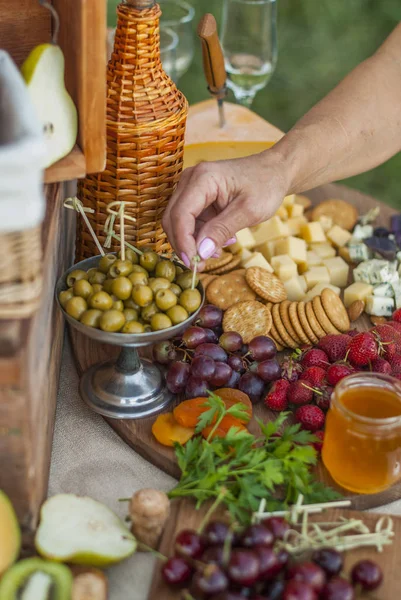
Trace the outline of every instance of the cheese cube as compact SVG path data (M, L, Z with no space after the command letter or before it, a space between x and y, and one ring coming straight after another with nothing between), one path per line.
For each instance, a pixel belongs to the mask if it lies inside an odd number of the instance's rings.
M295 203L287 207L288 217L291 218L302 216L304 212L304 208L301 204L297 204Z
M275 255L286 254L291 258L292 258L294 262L298 264L306 262L306 242L302 239L291 236L283 240L277 241L275 247Z
M241 263L243 263L250 258L253 254L253 252L252 251L245 248L244 247L240 253Z
M346 307L349 307L354 301L359 300L365 301L368 296L372 295L373 291L373 286L364 282L356 282L348 286L344 291L344 303Z
M246 261L242 263L245 268L255 267L259 267L264 269L271 273L273 273L274 272L272 266L266 260L261 253L257 252L254 252L251 257L246 260Z
M347 263L352 264L352 260L350 255L350 251L349 248L344 246L344 247L339 248L338 253Z
M271 261L272 257L275 255L275 251L276 241L278 240L270 240L272 241L265 242L262 244L258 245L255 249L256 251L261 253L267 261ZM284 239L286 238L282 238L280 239Z
M293 277L297 276L298 272L296 263L287 255L277 255L271 258L271 264L274 270L274 271L281 281L285 281Z
M365 312L370 315L379 316L391 317L393 312L395 303L393 298L370 295L366 299Z
M315 296L319 296L321 295L323 290L327 288L332 290L334 292L339 296L341 291L339 287L326 283L318 283L311 289L309 291L306 295L304 299L304 302L311 301Z
M337 247L342 247L346 245L350 240L352 236L350 232L344 229L337 225L334 225L327 233L327 238Z
M302 262L298 264L298 271L301 275L308 271L310 268L307 262Z
M287 293L287 299L293 302L295 301L299 301L303 299L305 293L304 288L301 281L300 282L300 277L296 276L283 282L284 287Z
M227 248L234 254L238 253L244 248L248 249L252 249L256 244L253 234L249 228L246 228L236 233L237 241L233 244Z
M283 221L287 221L289 217L289 215L287 209L284 205L281 205L277 211L276 211L275 215L282 219Z
M348 282L349 269L349 265L341 257L337 256L332 258L324 259L323 263L327 268L329 272L330 276L330 283L341 288L345 288Z
M259 226L257 234L258 236L258 244L268 241L275 240L280 238L289 236L289 232L288 225L281 220L278 216L274 216L264 223Z
M330 258L336 256L336 252L334 248L328 243L320 243L316 244L309 244L309 249L313 251L319 255L322 259L325 259Z
M316 284L321 283L330 283L330 275L328 270L326 266L317 266L308 271L303 275L305 279L307 284L308 290L312 289Z
M301 232L301 227L307 223L307 219L303 216L298 216L300 217L294 217L290 219L288 219L287 224L289 229L290 235L297 236L299 236Z
M321 225L323 230L325 233L330 230L333 224L333 220L331 217L324 215L322 215L318 220L318 221Z
M290 206L290 205L294 204L295 200L295 194L291 194L293 195L286 196L284 199L282 204L286 207Z
M319 221L314 221L304 225L301 229L301 237L307 242L311 242L315 243L320 242L326 242L326 236L321 225Z
M307 291L307 284L305 278L302 275L297 277L297 279L298 279L302 289L303 289L304 293L308 292Z
M311 268L315 266L319 266L323 264L323 260L321 256L319 256L315 251L311 250L307 252L307 263L309 268Z

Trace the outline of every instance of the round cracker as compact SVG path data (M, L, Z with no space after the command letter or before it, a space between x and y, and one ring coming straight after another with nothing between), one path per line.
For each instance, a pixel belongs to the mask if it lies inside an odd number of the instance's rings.
M265 305L255 301L247 301L243 302L239 302L226 310L223 319L223 332L234 331L238 333L242 336L244 343L249 343L255 337L262 335L268 335L270 331L272 323L272 317Z
M230 253L223 251L218 258L210 258L205 261L203 268L203 272L209 272L217 269L225 265L231 261L234 256Z
M226 264L221 267L218 268L208 272L212 273L210 274L220 275L228 273L234 270L235 269L239 266L241 262L241 257L232 255L232 259Z
M342 332L347 332L350 328L350 320L346 309L340 297L329 288L325 288L322 292L321 297L321 302L324 310L331 323L339 330ZM363 313L363 306L361 311Z
M310 341L303 329L298 316L297 308L298 302L291 302L288 308L289 318L292 325L297 334L298 338L299 338L301 343L309 345Z
M339 334L340 332L331 322L327 316L323 308L321 301L320 296L315 296L312 301L313 310L318 321L321 326L327 334Z
M202 274L202 272L199 276L200 282L201 282L205 292L212 281L214 281L217 277L217 275L213 275L205 273L206 274Z
M327 216L332 218L333 223L347 230L351 231L354 227L358 219L358 211L354 206L341 199L332 199L321 202L312 210L311 221L318 221L321 216Z
M301 301L297 306L297 313L304 332L309 339L312 344L318 344L319 338L315 334L309 324L306 314L305 303Z
M325 337L326 333L320 325L315 315L312 304L310 301L305 304L305 310L307 319L309 324L315 335L319 340L324 337Z
M295 328L294 328L289 315L289 307L291 302L285 299L280 305L280 316L284 326L288 332L291 337L296 341L298 345L301 343L301 340L297 334Z
M242 272L238 271L232 271L234 272L217 277L208 287L206 293L207 301L217 306L223 310L227 310L231 306L239 302L255 300L256 295L248 285Z
M284 342L286 347L296 349L298 346L297 342L290 336L283 323L281 319L280 313L280 309L278 304L274 304L272 311L273 322L280 336Z
M283 284L277 276L260 267L251 267L246 270L245 276L248 284L260 297L273 303L278 303L287 299L287 294Z

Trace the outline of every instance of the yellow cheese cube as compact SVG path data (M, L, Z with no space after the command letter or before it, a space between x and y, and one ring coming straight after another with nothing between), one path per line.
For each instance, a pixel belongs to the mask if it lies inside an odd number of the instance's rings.
M301 281L299 276L297 276L283 282L284 287L287 293L288 300L293 302L302 300L305 294L304 288Z
M254 252L251 257L246 260L246 261L242 263L245 268L255 267L259 267L264 269L272 273L274 272L272 267L262 254L258 252Z
M297 216L299 217L295 217L288 219L287 224L289 229L290 235L295 236L299 236L301 232L301 227L307 223L307 219L303 216Z
M323 266L318 266L313 268L308 271L303 275L305 279L307 284L308 290L312 289L316 284L321 283L330 283L330 275L327 267Z
M338 253L348 264L352 264L353 262L350 256L350 252L349 248L344 246L344 247L339 248Z
M286 207L290 206L290 205L294 204L295 200L295 194L291 194L293 195L286 196L284 199L282 204Z
M244 248L248 249L252 249L256 244L254 236L249 228L244 229L239 231L236 235L237 241L233 244L227 248L234 254L238 253Z
M333 221L332 217L326 216L327 215L322 215L318 220L318 221L321 225L324 232L326 232L330 230L333 225Z
M298 264L306 262L307 258L306 251L306 242L299 238L292 236L285 239L277 241L275 247L275 254L278 255L283 254L287 254L294 262Z
M341 290L339 287L332 285L328 283L318 283L311 289L309 291L306 295L304 299L304 302L310 301L316 296L320 296L323 290L327 288L331 289L334 293L335 292L339 297Z
M274 216L264 223L260 225L257 233L258 237L258 244L268 241L275 240L280 238L289 236L289 232L288 225L281 220L278 216Z
M296 278L298 278L300 284L302 289L303 289L304 293L308 292L307 291L307 284L305 279L304 276L300 275Z
M287 221L289 217L289 215L287 209L284 205L281 205L275 214L284 221Z
M323 264L323 260L321 256L312 250L311 250L307 252L307 263L309 268L313 268L315 266L319 266Z
M317 254L323 259L330 258L336 256L336 252L334 248L328 243L327 242L325 243L309 244L309 249Z
M301 275L308 271L310 267L309 267L307 262L302 262L298 264L298 270Z
M344 291L344 303L346 307L349 307L353 302L357 300L361 300L366 302L366 298L373 293L373 286L364 282L356 282L348 286Z
M295 203L287 207L288 217L291 218L302 216L304 212L304 208L301 204L297 204Z
M350 232L344 229L337 225L334 225L327 233L327 237L337 248L345 246L348 243L352 236Z
M307 242L311 242L315 243L320 242L326 242L326 236L324 232L321 224L317 221L313 221L306 224L301 228L301 237Z
M281 281L285 281L293 277L297 276L298 272L296 263L287 255L277 255L271 258L271 266L273 267L274 271Z
M334 286L338 286L341 288L345 288L348 282L349 269L349 265L339 256L331 258L325 259L324 258L323 263L329 271L330 275L330 281Z
M265 242L262 244L258 245L255 249L257 251L261 253L267 261L271 261L272 258L275 254L275 249L276 241L278 240L270 240L272 241ZM282 238L280 239L284 239L286 238Z
M241 262L243 263L250 258L253 254L253 252L252 251L245 248L240 252Z

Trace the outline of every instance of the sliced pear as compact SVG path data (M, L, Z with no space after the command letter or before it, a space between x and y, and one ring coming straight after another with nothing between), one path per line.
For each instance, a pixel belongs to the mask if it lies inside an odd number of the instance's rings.
M0 575L13 564L19 555L21 543L21 533L17 517L11 502L4 492L0 491Z
M72 574L69 568L64 565L54 563L37 558L32 558L19 561L9 569L3 576L0 581L0 598L6 600L12 600L16 599L25 600L70 600L72 587Z
M47 558L55 561L72 563L97 567L106 567L121 561L135 552L137 543L135 538L120 519L106 506L88 497L81 497L71 494L60 494L48 499L43 505L41 511L41 521L35 537L35 545L38 553Z
M21 67L22 74L28 87L29 93L38 117L43 126L47 150L44 169L68 154L74 146L77 138L78 124L77 110L72 99L65 88L65 64L63 52L59 46L52 44L43 44L34 48Z

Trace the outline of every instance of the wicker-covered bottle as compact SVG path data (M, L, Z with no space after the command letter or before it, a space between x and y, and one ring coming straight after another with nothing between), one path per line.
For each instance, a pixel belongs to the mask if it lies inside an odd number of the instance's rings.
M118 19L113 54L108 64L107 81L107 160L105 170L101 173L87 176L79 185L78 194L85 207L93 209L93 213L87 214L92 226L101 243L105 241L104 225L108 216L107 207L111 202L124 201L126 214L135 218L135 222L125 220L125 238L138 247L149 247L160 253L169 253L171 249L161 225L162 216L182 170L185 128L188 106L185 98L162 68L160 57L159 19L162 12L154 0L126 0L117 7ZM79 260L99 253L84 223L78 220L77 256ZM113 239L111 250L119 249L119 242ZM118 218L114 227L118 236L119 230Z

